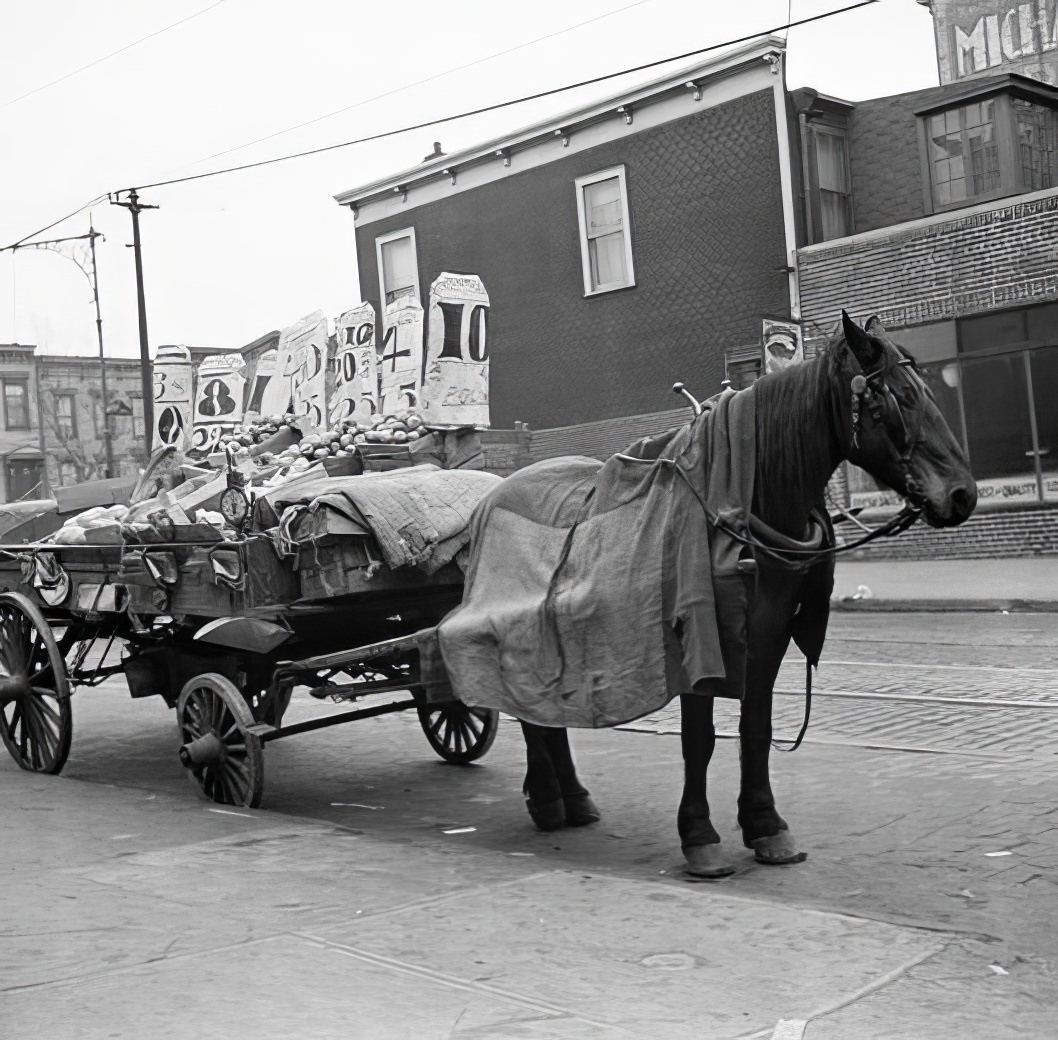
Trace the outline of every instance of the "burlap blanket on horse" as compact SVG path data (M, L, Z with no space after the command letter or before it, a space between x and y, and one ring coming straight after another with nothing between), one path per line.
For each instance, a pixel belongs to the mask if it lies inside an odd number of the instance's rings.
M727 393L709 403L707 411L685 427L638 443L604 463L582 457L554 459L530 466L508 478L482 501L472 518L470 560L462 604L439 624L436 639L455 695L469 705L496 708L544 726L607 727L653 712L676 695L694 691L740 697L744 664L745 584L737 569L738 547L711 535L706 510L742 519L752 498L754 418L752 396Z

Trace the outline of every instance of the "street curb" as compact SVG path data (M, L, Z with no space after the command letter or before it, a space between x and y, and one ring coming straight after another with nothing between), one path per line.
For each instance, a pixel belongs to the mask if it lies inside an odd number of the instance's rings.
M994 599L887 599L867 597L860 599L844 598L831 600L831 611L864 612L988 612L1029 613L1058 613L1058 600Z

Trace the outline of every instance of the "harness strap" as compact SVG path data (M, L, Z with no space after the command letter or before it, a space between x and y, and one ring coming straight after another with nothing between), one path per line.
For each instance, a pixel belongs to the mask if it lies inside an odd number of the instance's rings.
M797 750L801 744L808 728L811 714L812 690L812 678L813 666L811 662L806 661L805 707L802 725L795 739L791 745L785 746L773 739L770 746L781 752L791 752Z

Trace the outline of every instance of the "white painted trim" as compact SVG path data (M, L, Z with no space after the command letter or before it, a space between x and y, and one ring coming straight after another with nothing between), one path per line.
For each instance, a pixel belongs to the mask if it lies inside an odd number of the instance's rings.
M435 168L431 180L397 180L404 191L391 191L359 203L354 192L335 197L344 205L356 205L355 220L357 228L410 212L419 206L450 198L457 194L505 179L599 146L611 143L763 90L773 89L773 77L768 63L761 59L759 63L718 78L700 80L701 98L697 102L691 89L634 107L631 125L617 112L599 121L562 132L561 124L556 121L552 132L510 152L510 166L505 166L501 156L461 168L458 155L438 162L451 162L446 168L456 170L455 184L450 176L439 176Z
M797 322L801 319L799 284L797 268L797 231L793 171L787 108L787 95L785 83L785 51L771 72L774 102L781 192L786 246L786 264L788 270L788 287L791 318Z
M387 304L386 297L386 290L382 252L382 245L404 238L410 238L412 247L415 266L415 299L420 300L420 291L418 261L417 246L414 227L409 227L382 235L376 237L375 242L376 260L380 301L380 308L383 312Z
M631 225L628 200L625 166L621 165L576 178L575 182L584 292L585 298L635 286L631 236ZM623 243L627 278L625 282L596 286L592 285L590 254L586 214L584 204L584 190L587 186L615 177L619 180L622 214Z

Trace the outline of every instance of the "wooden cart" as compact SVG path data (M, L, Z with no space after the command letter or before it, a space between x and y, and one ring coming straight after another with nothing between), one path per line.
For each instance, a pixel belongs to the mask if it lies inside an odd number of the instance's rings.
M32 544L0 547L0 738L22 769L55 774L64 767L72 741L71 694L123 673L133 697L160 695L177 714L180 760L206 796L222 804L258 807L263 791L263 748L268 742L307 731L399 711L415 710L429 745L446 761L465 764L484 756L495 738L498 714L450 700L433 702L420 682L419 638L461 600L462 572L451 563L432 576L407 568L395 572L381 567L368 542L319 547L296 564L278 554L267 535L255 535L234 541L80 545ZM283 717L295 689L302 687L315 697L349 704L349 710L284 726Z

